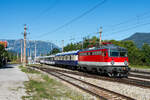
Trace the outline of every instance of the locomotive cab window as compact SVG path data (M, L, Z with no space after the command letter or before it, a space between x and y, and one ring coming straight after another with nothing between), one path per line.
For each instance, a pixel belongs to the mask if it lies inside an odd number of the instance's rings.
M109 53L110 57L127 57L127 51L115 50L110 50L110 55Z
M120 57L127 57L127 52L120 52Z

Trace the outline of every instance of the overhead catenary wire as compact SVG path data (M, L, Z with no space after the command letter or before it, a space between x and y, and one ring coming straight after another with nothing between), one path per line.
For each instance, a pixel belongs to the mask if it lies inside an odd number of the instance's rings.
M104 0L100 2L91 8L85 11L85 12L78 16L72 19L64 24L63 24L55 29L49 32L39 35L38 37L43 37L58 31L62 29L70 24L71 24L76 21L88 14L100 6L104 4L107 0Z
M36 21L43 15L51 10L56 7L56 6L60 0L55 0L55 2L53 2L53 4L47 8L43 10L38 14L40 15L38 15L33 18L31 23L34 23L32 22Z
M118 32L120 35L121 32L125 32L136 28L141 27L148 25L150 25L150 22L146 23L144 23L135 25L135 26L124 29L114 32L111 32L111 36L112 35L114 35L112 33L116 34L115 33L117 34ZM103 35L106 36L110 35L110 34L105 34L107 35Z
M137 15L132 18L126 20L112 25L106 25L109 27L117 27L121 25L122 25L135 21L135 19L140 18L141 21L141 17L144 17L145 15L149 15L150 14L150 11L146 12L143 12L145 13L139 14ZM149 18L149 16L148 17L146 16L146 18Z

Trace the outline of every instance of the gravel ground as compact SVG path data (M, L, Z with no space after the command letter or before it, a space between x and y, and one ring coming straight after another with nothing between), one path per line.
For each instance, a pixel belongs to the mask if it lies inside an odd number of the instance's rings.
M144 89L139 87L128 85L122 84L115 82L110 82L96 79L88 78L75 75L70 74L66 74L80 79L94 84L107 89L111 90L124 95L128 96L137 100L150 100L150 89Z
M75 75L68 74L71 76L78 78L82 80L84 80L88 82L92 83L101 87L111 90L124 95L131 97L137 100L150 100L150 89L145 89L138 87L130 85L127 85L115 82L111 82L102 80L95 79L83 77ZM47 66L45 67L49 67L58 69L63 69L56 67L51 66ZM69 69L64 69L62 70L67 70Z
M22 97L24 95L26 95L24 87L24 81L28 81L28 78L26 74L21 71L18 67L20 65L9 65L4 68L1 68L0 71L0 100L22 100L21 96Z

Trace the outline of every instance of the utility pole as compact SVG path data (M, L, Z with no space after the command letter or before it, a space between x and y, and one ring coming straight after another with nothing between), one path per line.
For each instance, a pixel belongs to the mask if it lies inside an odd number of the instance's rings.
M22 38L21 40L21 64L23 62L23 58L22 51Z
M26 32L27 28L26 27L26 23L24 26L24 63L23 64L25 68L26 66L26 39L27 33Z
M32 49L30 47L30 57L32 57Z
M49 54L52 54L53 46L52 41L51 43L51 53Z
M101 47L102 43L102 36L101 38L102 31L102 27L100 27L100 31L99 34L100 32L99 44Z
M64 50L64 40L62 40L62 53Z
M84 37L82 37L83 41L82 39L82 50L84 47Z
M31 57L30 56L29 51L30 53L29 47L28 49L28 57L27 58Z
M36 40L35 43L35 49L34 54L35 52L34 56L35 54L35 60L36 58Z

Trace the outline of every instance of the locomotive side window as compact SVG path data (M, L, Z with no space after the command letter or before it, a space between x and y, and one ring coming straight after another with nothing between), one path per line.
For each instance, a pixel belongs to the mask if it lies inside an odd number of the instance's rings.
M90 52L90 55L92 55L92 52Z

